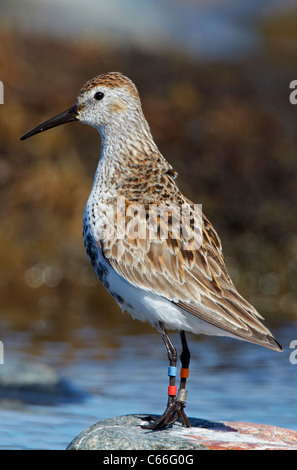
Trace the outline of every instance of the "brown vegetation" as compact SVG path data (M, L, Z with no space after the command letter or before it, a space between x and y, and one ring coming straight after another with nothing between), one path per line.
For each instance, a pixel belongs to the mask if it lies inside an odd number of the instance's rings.
M121 314L113 301L99 284L84 252L82 236L82 217L100 151L100 140L95 131L75 123L39 135L25 142L19 142L20 136L41 122L71 106L82 84L99 73L115 70L125 73L138 85L145 113L161 151L179 173L179 184L185 195L202 204L204 211L221 236L225 255L230 272L239 290L266 318L270 315L288 316L297 314L297 139L297 109L289 103L289 82L294 79L290 60L279 63L272 52L234 64L207 64L179 56L154 56L130 50L111 51L102 49L100 44L83 42L63 42L38 36L18 35L2 30L0 40L3 47L0 59L1 78L5 88L4 104L0 109L1 140L0 145L1 222L0 229L0 272L1 316L17 328L30 328L45 325L58 336L69 328L76 328L87 322L86 314L99 326L119 319Z

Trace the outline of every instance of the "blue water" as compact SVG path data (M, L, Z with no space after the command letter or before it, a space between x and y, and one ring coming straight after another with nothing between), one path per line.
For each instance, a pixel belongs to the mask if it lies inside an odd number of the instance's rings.
M37 356L29 352L30 335L16 332L6 335L5 354L11 359L43 363L54 366L64 378L76 388L87 394L83 402L58 403L50 406L18 403L0 403L0 449L65 449L72 439L84 429L97 421L119 415L134 413L163 413L165 405L168 381L166 352L159 334L125 335L118 336L116 331L108 330L97 333L87 329L79 333L89 342L86 347L74 349L67 342L42 344L42 352ZM188 391L187 415L191 417L219 420L236 420L272 424L297 430L297 366L290 363L290 342L297 337L297 326L292 324L273 331L284 348L284 353L279 353L239 341L221 338L187 336L192 355ZM115 337L116 347L106 346L106 338ZM180 353L180 343L178 334L173 334L172 338Z

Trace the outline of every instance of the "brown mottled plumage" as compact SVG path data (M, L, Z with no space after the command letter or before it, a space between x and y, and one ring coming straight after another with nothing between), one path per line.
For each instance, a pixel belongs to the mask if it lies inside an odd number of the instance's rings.
M161 154L153 139L147 122L144 117L138 92L132 81L120 73L113 72L100 75L87 82L82 88L73 107L29 132L24 138L68 121L77 120L94 127L100 132L102 144L101 154L92 189L84 214L84 240L87 253L99 279L123 309L142 321L150 321L160 332L166 346L171 367L176 364L176 352L164 328L179 329L184 349L181 358L183 370L188 370L190 355L186 343L184 331L228 336L249 341L276 350L282 349L262 322L263 318L237 291L228 273L223 256L220 239L211 224L198 208L181 193L175 181L177 173ZM190 426L184 411L185 403L184 395L186 378L182 376L179 396L169 395L168 404L162 417L149 425L150 429L162 428L172 423L179 417L183 425ZM183 207L188 207L188 225L185 231L180 230ZM174 386L175 380L171 375L170 386ZM123 205L119 210L119 199Z
M132 96L139 97L138 92L136 87L133 82L123 75L117 72L108 72L110 73L105 73L95 77L86 82L81 89L79 95L83 96L82 95L87 92L91 90L91 91L98 86L102 85L109 88L120 88L118 87L125 88Z

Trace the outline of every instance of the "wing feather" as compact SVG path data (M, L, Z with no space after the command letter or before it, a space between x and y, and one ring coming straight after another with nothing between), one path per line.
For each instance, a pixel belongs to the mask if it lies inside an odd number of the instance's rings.
M165 232L164 222L160 213L161 223L157 224L159 237L150 240L147 231L145 238L132 237L127 235L122 238L108 238L99 242L104 255L114 269L134 286L157 294L173 302L185 311L205 321L241 338L278 350L281 348L273 338L270 332L261 322L262 317L253 306L246 301L238 292L229 275L223 258L221 243L217 234L207 218L202 213L202 238L200 233L194 233L191 248L187 244L181 232L179 239L176 235L176 227L169 224L167 238L159 236Z

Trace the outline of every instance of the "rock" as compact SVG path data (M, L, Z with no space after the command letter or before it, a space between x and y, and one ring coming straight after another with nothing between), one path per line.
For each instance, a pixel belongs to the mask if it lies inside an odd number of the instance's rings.
M20 403L44 405L50 405L65 402L83 400L85 394L75 388L64 379L60 377L56 370L42 363L5 362L0 368L0 404L6 407L7 403Z
M98 422L80 433L68 446L66 450L219 450L223 449L232 450L270 450L274 449L285 450L297 450L297 431L274 426L251 423L226 421L220 422L189 418L192 428L184 428L178 422L169 428L159 431L151 431L140 427L148 422L146 415L125 415Z

